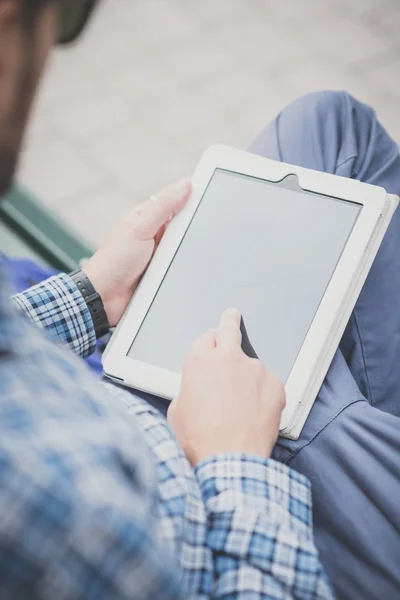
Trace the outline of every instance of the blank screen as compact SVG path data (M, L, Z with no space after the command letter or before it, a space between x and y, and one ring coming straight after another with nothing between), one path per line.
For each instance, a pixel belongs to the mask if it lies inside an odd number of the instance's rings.
M242 313L250 341L263 364L285 381L288 377L361 209L358 204L282 187L266 181L218 169L214 174L188 229L128 354L130 358L179 373L192 342L204 332L217 326L223 309L237 307Z

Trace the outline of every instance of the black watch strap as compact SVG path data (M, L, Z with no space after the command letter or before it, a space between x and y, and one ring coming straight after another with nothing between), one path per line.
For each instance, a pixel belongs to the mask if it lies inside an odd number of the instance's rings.
M96 291L89 279L82 270L78 269L69 275L76 285L83 297L91 315L96 335L96 338L102 338L109 330L109 326L107 317L101 297Z

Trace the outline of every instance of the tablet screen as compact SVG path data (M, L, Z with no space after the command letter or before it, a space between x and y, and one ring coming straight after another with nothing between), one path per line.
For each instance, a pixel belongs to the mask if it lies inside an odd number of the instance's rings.
M361 209L359 204L283 187L266 181L218 169L214 174L128 354L130 358L179 373L192 342L202 333L217 326L220 315L225 308L234 307L241 311L251 343L263 364L285 381L288 377Z

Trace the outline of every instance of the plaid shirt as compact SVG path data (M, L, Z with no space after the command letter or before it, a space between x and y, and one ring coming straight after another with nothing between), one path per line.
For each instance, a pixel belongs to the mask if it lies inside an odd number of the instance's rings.
M80 293L67 275L60 275L14 297L14 307L8 299L4 273L0 278L0 598L64 600L215 598L278 599L324 599L333 597L313 542L310 490L308 480L282 464L254 456L227 454L205 460L192 470L163 417L141 400L109 384L97 382L77 355L86 356L95 348L95 337L90 316ZM15 304L31 318L26 320Z

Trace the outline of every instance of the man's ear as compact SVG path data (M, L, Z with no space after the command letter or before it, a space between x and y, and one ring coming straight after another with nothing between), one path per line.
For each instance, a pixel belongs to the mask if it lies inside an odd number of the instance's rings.
M22 22L21 18L22 12L21 4L20 0L0 0L0 112L9 106L10 99L18 72L17 65L19 64L21 52L21 44Z
M0 0L0 42L3 36L10 32L10 30L21 24L21 5L20 0Z
M16 40L21 29L22 22L21 21L21 4L20 0L0 0L0 73L4 66L5 60L9 60L9 55L13 48Z

